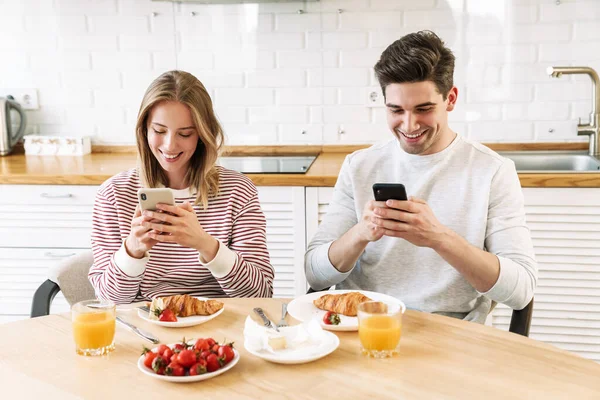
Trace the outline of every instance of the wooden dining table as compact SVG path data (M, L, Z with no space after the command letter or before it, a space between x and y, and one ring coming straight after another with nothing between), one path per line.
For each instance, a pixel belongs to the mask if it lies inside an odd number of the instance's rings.
M221 315L203 324L185 328L167 328L154 325L139 318L135 309L125 309L117 311L123 318L158 337L162 343L174 343L186 338L212 337L219 341L233 341L241 356L240 361L231 369L211 379L190 383L165 382L143 374L136 365L143 347L150 343L118 324L115 338L116 348L110 355L98 357L86 357L75 354L70 314L52 315L0 325L0 377L2 398L69 399L235 399L385 399L600 399L600 364L540 342L491 327L442 316L409 310L404 314L400 353L390 359L372 359L360 354L358 332L334 332L340 338L340 346L326 357L306 364L286 365L272 363L252 355L244 349L243 325L255 306L262 307L272 320L279 320L281 305L290 299L225 299L225 310ZM299 322L288 316L287 320L292 325Z

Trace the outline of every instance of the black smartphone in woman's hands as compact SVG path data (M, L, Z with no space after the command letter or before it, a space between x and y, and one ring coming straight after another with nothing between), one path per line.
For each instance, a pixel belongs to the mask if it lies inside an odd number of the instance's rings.
M375 201L400 200L406 201L408 199L404 185L399 183L373 183L373 190Z

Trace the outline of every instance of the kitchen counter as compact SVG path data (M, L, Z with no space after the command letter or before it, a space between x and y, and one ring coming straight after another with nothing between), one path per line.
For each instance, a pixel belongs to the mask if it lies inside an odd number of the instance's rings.
M133 147L115 148L104 146L95 146L93 153L83 156L37 156L18 154L0 157L0 184L9 184L98 185L117 173L134 167L138 161ZM344 146L336 145L322 146L234 146L226 148L227 155L304 154L319 154L306 174L249 174L248 177L258 186L293 186L326 187L334 186L341 166L346 155L367 145ZM600 187L600 173L525 173L519 175L522 187ZM553 144L537 143L535 144L488 144L495 150L555 149L559 147L573 149L585 148L586 143Z

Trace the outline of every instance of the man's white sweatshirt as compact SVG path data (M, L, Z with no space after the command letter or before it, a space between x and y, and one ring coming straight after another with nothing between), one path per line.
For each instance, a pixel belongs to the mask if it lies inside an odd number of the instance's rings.
M308 248L305 259L306 276L312 288L320 289L334 285L339 289L361 289L389 294L403 301L408 308L466 319L483 323L489 311L492 300L519 310L530 302L537 280L537 267L529 230L526 225L523 196L514 163L482 145L467 140L458 135L451 145L439 153L423 156L404 153L396 139L353 153L345 159L326 215ZM416 246L402 239L385 236L378 241L369 243L352 270L341 274L331 263L328 256L329 246L359 221L366 202L373 199L372 185L377 182L403 183L409 195L424 199L440 222L460 235L473 245L496 255L500 261L500 275L494 286L488 292L480 293L458 272L430 248Z

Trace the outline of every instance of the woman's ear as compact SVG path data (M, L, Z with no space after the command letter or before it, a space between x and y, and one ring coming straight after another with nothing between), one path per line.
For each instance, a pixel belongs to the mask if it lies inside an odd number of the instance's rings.
M447 98L448 102L446 110L451 112L454 108L457 100L458 94L458 90L456 86L453 86L448 93Z

